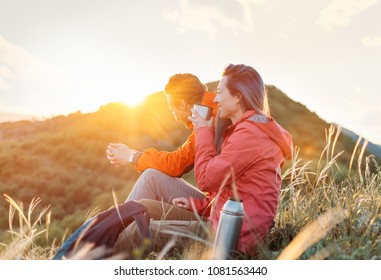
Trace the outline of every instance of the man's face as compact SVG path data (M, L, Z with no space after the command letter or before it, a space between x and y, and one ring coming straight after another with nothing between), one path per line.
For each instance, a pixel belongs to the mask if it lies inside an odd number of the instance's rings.
M169 109L172 113L176 121L184 123L186 126L189 121L187 117L191 115L191 106L184 101L185 100L180 100L179 102L175 102L173 101L171 96L170 95L166 95Z

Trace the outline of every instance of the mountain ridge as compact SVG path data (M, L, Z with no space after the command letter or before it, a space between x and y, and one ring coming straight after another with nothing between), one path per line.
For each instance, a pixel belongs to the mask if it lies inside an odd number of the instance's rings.
M271 85L267 85L270 108L273 116L277 121L294 135L296 135L296 145L304 150L304 155L308 155L308 151L311 150L309 143L317 139L321 141L325 131L331 124L320 118L318 114L309 110L306 106L299 102L292 100L288 96L275 86ZM134 107L130 107L122 103L116 102L103 105L99 107L98 111L83 114L79 111L65 116L61 115L43 119L29 115L25 115L8 113L0 113L0 124L8 127L28 124L30 122L43 122L68 117L77 114L84 116L90 116L96 114L102 114L102 111L106 111L110 114L117 111L121 118L128 117L128 114L124 114L120 111L131 112L136 111L145 116L144 107L151 107L147 104L154 102L160 103L154 109L161 108L161 112L166 111L168 116L166 100L162 98L163 92L159 91L149 95L145 99L142 103ZM340 127L343 135L355 143L360 136L354 132L347 128L343 127L336 123L331 123L336 129ZM381 159L381 145L376 144L368 141L368 151ZM216 91L218 81L207 83L208 90L212 91ZM316 150L324 150L325 143L313 148ZM179 129L179 124L172 124L178 129ZM0 141L3 134L0 130ZM146 131L147 135L151 135L149 131ZM144 137L144 132L139 136ZM111 106L113 109L106 109ZM156 124L151 123L151 127ZM315 152L314 156L319 156ZM148 115L152 115L152 111ZM145 118L147 122L149 118ZM362 139L362 144L365 139ZM168 119L166 122L170 122Z
M381 158L381 145L376 144L372 142L350 130L346 128L342 127L341 126L342 132L342 133L346 135L355 141L360 141L359 144L362 145L367 141L367 148L370 153L375 155L376 157ZM334 123L334 125L339 126L338 124Z
M7 123L12 122L10 123L29 121L42 121L59 116L64 116L63 114L58 114L57 116L47 117L43 117L35 115L28 114L24 114L5 112L0 112L0 123ZM372 142L365 137L361 136L355 132L348 128L344 127L337 123L333 122L332 124L336 127L340 127L343 133L351 138L355 141L360 137L362 137L362 141L368 140L368 145L372 151L376 153L378 157L381 157L381 144ZM216 81L214 82L207 83L209 90L216 90L218 82ZM305 105L300 102L292 100L296 103L303 107L307 110L316 115L320 118L317 113L310 111ZM97 112L97 111L108 104L105 104L100 106L98 110L93 112L88 112L89 114ZM276 88L275 86L271 85L267 85L268 88ZM146 98L153 95L160 93L161 92L157 92L147 96ZM70 113L65 116L69 115L76 113L74 112ZM118 104L123 104L118 102L112 102ZM328 124L330 123L320 119ZM140 104L136 106L141 106ZM128 105L124 105L128 107Z
M14 122L28 120L35 120L40 119L39 117L32 115L23 114L4 112L0 112L0 123L5 122Z

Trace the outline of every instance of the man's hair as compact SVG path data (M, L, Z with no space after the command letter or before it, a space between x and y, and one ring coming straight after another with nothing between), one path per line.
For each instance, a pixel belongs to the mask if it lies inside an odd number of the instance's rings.
M180 102L181 98L182 99L189 104L200 103L207 88L195 75L187 73L179 73L181 74L176 74L170 77L169 81L165 87L165 93L170 96L175 104Z

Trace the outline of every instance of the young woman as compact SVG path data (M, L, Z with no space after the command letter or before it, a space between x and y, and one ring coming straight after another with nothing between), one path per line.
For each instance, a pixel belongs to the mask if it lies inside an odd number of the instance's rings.
M292 157L292 139L289 133L280 126L270 115L265 86L261 77L251 66L230 64L225 68L221 79L219 83L215 100L219 108L219 112L215 133L212 129L210 122L205 121L196 113L188 118L193 122L196 133L196 149L195 172L198 188L210 194L206 199L186 198L178 198L173 200L174 205L187 209L191 209L191 202L195 205L197 211L212 220L213 228L217 229L221 209L229 197L237 197L243 201L245 216L239 240L238 251L254 255L256 244L263 241L273 222L278 204L281 185L281 168L285 160ZM229 172L233 172L226 182L224 179Z

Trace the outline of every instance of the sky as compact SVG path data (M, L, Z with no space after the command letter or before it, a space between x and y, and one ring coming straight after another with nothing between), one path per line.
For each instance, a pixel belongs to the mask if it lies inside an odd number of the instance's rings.
M228 63L241 63L252 66L260 73L266 84L274 85L295 101L299 102L328 122L333 122L345 127L375 143L381 144L381 28L381 0L312 0L308 1L292 0L133 0L0 0L0 113L13 113L48 117L80 111L84 113L96 111L101 106L111 102L124 102L133 106L147 95L162 90L171 74L188 72L197 75L203 83L219 80L223 69Z

